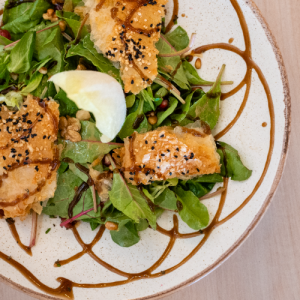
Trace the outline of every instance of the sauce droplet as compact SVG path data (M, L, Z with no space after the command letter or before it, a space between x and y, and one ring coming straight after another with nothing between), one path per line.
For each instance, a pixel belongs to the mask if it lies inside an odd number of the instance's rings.
M231 44L233 43L234 39L235 38L230 38L228 42Z
M267 125L266 121L265 123L264 121L262 124L262 127L266 127Z
M183 14L180 16L184 17L187 15Z

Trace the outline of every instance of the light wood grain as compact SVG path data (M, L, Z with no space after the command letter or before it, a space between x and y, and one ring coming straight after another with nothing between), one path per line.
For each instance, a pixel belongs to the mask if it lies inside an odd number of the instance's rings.
M275 197L268 211L254 232L234 255L215 271L197 283L163 299L168 300L180 300L184 299L195 300L205 299L214 300L218 299L243 300L296 300L300 299L300 198L300 162L299 157L300 137L296 129L300 127L300 98L299 94L300 76L300 0L255 0L258 6L269 24L282 52L289 78L292 101L292 130L291 143L287 163L283 177ZM33 300L33 298L0 283L0 300Z

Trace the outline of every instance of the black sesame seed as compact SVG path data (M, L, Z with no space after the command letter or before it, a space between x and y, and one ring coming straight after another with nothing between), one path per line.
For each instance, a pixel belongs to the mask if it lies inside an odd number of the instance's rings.
M4 166L3 169L7 170L6 166L5 168Z
M146 139L145 144L148 144L148 141Z
M128 179L132 181L135 179L131 177Z
M176 155L173 156L176 158L178 158L178 156Z
M156 148L153 146L152 145L151 150L154 150Z
M197 171L200 172L200 171L197 167Z
M6 160L6 158L7 157L3 156L3 160Z
M162 153L161 156L164 157L166 155Z
M133 81L132 79L131 84L134 84L134 80Z
M180 173L183 175L185 175L185 173L183 172Z
M172 172L170 172L169 174L171 177L172 173Z
M144 69L148 69L148 67L144 67Z
M163 138L164 136L164 134L160 135L160 138Z
M44 134L43 139L46 139L46 135L45 136Z
M176 151L179 151L179 148L177 146Z
M167 152L170 152L169 148L168 150L167 148Z
M23 154L18 154L19 157L23 156L21 155Z
M38 165L37 167L36 165L35 169L38 173L39 170Z
M194 153L191 153L190 158L191 159L195 158L194 157Z

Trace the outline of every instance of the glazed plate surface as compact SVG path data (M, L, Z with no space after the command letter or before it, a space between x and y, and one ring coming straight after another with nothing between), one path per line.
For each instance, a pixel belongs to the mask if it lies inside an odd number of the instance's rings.
M29 256L17 246L4 219L0 221L1 236L0 251L22 264L42 283L55 289L60 286L56 278L63 277L79 284L90 284L103 283L108 285L98 289L92 288L87 289L75 287L73 291L76 300L117 299L149 299L160 297L192 283L206 275L232 254L253 229L266 210L279 182L283 170L289 138L290 122L290 103L287 79L279 50L267 27L254 4L244 0L233 1L227 0L179 0L179 16L178 23L190 33L197 32L195 47L218 43L222 43L224 49L211 49L202 54L202 66L198 73L206 80L214 81L222 64L226 64L223 80L233 80L235 85L222 87L222 92L226 93L239 86L243 80L247 71L246 60L253 67L249 81L234 95L221 102L221 116L218 124L214 130L214 134L221 132L236 116L241 107L245 106L239 117L228 132L220 138L238 150L245 165L253 171L252 177L244 182L229 181L227 195L222 211L220 207L220 195L202 202L208 207L212 221L218 210L220 224L211 233L207 239L202 235L186 239L177 239L166 260L153 271L154 277L133 281L124 285L110 286L110 283L127 279L100 265L87 254L67 265L54 269L54 261L68 259L83 250L71 231L60 228L60 220L43 216L39 218L37 240L37 246L32 249L33 257ZM104 261L118 269L130 273L139 273L148 269L162 256L170 240L166 235L149 229L140 233L141 241L131 248L122 248L112 242L108 231L105 231L102 238L93 248L94 253ZM0 258L0 278L10 284L39 299L59 299L56 297L47 295L14 268ZM23 243L28 245L31 228L31 217L23 222L16 220L16 226ZM81 224L78 228L79 234L85 243L91 243L97 232L91 232L88 224ZM242 27L236 9L241 9L240 17L244 18L249 31L252 50L252 60L249 53L245 54L250 48L245 43L245 31ZM158 221L160 226L168 230L173 229L173 213L165 212ZM173 271L162 276L165 271L185 260L193 250L196 254ZM193 232L180 221L178 230L182 233ZM227 51L225 44L237 47L239 51ZM248 202L244 202L257 186L258 190ZM167 7L170 19L173 4L171 0ZM233 217L222 223L221 222L234 211ZM243 100L248 91L249 95L247 102ZM263 85L263 75L268 85ZM242 210L234 212L239 206ZM51 227L49 234L44 233Z

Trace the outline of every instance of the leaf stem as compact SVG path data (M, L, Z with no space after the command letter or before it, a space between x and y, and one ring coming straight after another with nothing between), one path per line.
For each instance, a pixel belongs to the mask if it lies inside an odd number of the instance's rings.
M223 193L226 189L227 188L222 187L220 188L215 192L208 194L198 199L200 200L200 201L212 198L213 197Z
M38 31L35 33L37 34L47 30L58 26L58 22L57 24L53 25ZM14 42L5 46L3 49L6 49L11 47L17 44L20 40L18 40Z
M92 185L91 187L92 191L93 202L94 206L94 211L96 214L98 210L96 197L95 186L96 185Z
M108 142L110 143L104 143L100 141L86 140L81 140L81 142L82 142L97 143L111 145L119 146L121 147L125 145L122 143L114 143Z

